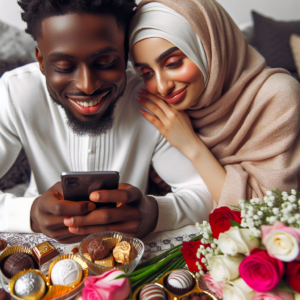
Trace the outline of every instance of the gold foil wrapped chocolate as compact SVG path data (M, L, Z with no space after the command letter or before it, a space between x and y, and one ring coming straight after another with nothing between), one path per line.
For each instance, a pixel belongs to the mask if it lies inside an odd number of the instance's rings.
M117 244L118 243L120 242L121 238L113 238L109 237L107 238L103 238L104 242L105 240L109 249L110 252Z
M95 260L94 263L95 264L106 267L114 267L115 265L115 263L113 255L110 253L107 257L100 260Z
M91 256L87 253L83 253L83 256L90 261L92 261L92 260Z
M122 241L117 244L113 250L113 256L116 262L120 263L124 265L129 263L130 262L136 257L137 253L135 249L130 243L126 241Z

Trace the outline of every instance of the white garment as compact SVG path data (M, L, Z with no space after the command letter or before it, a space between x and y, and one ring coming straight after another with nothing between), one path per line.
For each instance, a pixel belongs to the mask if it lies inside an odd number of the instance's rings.
M135 73L130 63L127 70L127 87L123 97L119 101L115 110L115 117L114 126L107 134L95 137L75 135L67 126L64 110L53 102L47 91L44 77L39 70L38 63L33 63L4 74L0 81L0 178L6 173L15 161L23 145L29 161L35 179L30 186L31 190L26 193L31 197L15 197L14 195L0 192L0 232L31 232L30 221L30 211L32 203L38 195L42 194L60 179L60 174L64 171L101 171L112 170L120 172L120 182L129 183L137 187L144 193L146 192L150 164L152 164L161 178L172 186L172 192L163 197L156 197L159 209L158 222L155 231L172 230L207 219L213 205L213 200L206 186L188 159L168 143L152 125L142 117L139 111L141 107L135 98L137 88L143 88L142 83Z

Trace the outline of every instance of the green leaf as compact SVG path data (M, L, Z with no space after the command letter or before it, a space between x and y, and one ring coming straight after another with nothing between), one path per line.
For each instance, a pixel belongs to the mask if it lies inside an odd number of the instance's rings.
M128 275L126 274L122 274L113 279L114 280L125 278L129 279Z
M237 227L242 228L242 227L239 223L235 221L230 219L230 222L233 227Z
M287 285L282 279L281 281L276 287L276 288L287 291L293 293L295 293L295 291L287 286Z

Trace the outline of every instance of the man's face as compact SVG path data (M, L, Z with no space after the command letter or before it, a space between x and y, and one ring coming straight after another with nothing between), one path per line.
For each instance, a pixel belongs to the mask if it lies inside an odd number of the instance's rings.
M46 18L42 23L42 37L38 38L38 46L36 54L41 70L45 76L48 90L53 100L65 109L70 127L80 134L98 134L112 127L112 116L115 103L125 89L126 75L125 71L124 34L123 30L119 28L114 17L105 15L83 14L71 14Z

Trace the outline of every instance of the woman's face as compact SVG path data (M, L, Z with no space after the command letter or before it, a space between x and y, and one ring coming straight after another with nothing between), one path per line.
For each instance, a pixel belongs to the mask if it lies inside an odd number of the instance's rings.
M140 75L147 89L150 93L154 94L163 99L177 110L184 110L189 108L192 106L202 93L204 89L204 78L201 71L192 60L187 57L184 53L167 40L160 38L147 38L136 43L132 48L132 57L136 68L140 71Z

